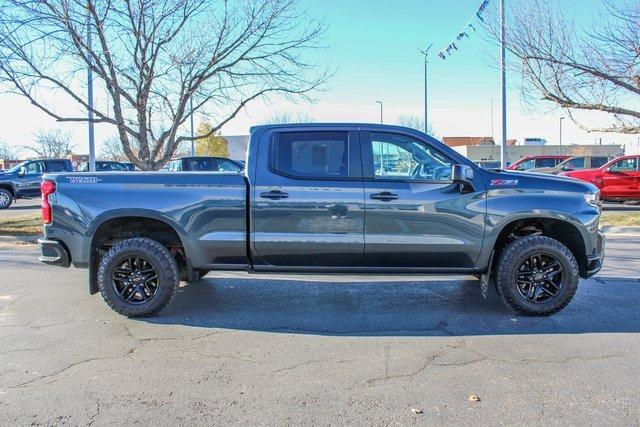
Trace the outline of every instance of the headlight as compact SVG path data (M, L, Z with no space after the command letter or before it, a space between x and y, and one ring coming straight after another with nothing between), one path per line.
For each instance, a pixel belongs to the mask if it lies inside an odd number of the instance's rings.
M593 206L599 206L600 202L600 192L597 192L593 193L587 193L584 195L586 203Z

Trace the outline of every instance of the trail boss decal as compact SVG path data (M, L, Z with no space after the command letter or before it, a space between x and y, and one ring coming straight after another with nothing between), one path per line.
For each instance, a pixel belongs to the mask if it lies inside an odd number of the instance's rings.
M67 177L67 180L68 178L70 184L94 184L102 181L100 178L96 177Z
M519 183L517 179L506 180L508 179L493 179L495 180L491 180L490 186L515 186Z

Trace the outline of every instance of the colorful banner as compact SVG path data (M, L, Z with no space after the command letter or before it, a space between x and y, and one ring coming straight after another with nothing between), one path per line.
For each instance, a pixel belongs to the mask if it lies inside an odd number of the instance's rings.
M454 41L444 46L437 54L443 61L455 51L459 50L459 42L465 38L470 38L469 30L476 31L474 23L478 24L477 21L484 22L483 14L487 7L490 0L483 0L477 10L458 33Z

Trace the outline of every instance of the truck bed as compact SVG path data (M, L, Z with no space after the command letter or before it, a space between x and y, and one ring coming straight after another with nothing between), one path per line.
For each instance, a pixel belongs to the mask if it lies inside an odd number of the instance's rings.
M104 173L45 174L44 179L56 181L56 193L50 196L53 213L53 223L44 227L47 239L62 239L67 245L75 267L84 267L88 265L91 240L85 236L92 236L99 227L109 225L108 221L113 218L132 217L155 219L165 222L175 229L190 257L190 261L194 268L213 268L217 263L237 264L240 269L247 265L246 233L246 186L244 177L238 173L206 172L174 173L170 172L139 172Z

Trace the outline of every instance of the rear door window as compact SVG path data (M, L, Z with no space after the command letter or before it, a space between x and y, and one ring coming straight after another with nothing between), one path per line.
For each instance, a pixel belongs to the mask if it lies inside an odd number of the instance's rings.
M562 159L548 158L538 158L540 159L536 159L536 167L540 168L547 167L553 167L557 165L561 160Z
M278 134L273 144L272 157L272 168L277 172L289 176L301 178L334 179L348 179L348 132L325 132L319 131L317 132L295 132Z
M241 171L242 169L239 165L234 162L224 159L220 159L219 158L217 168L218 166L218 171Z
M591 160L591 168L598 168L602 166L608 162L608 158L606 157L592 157Z
M48 161L46 164L48 173L49 172L64 172L66 171L65 162L63 161Z

